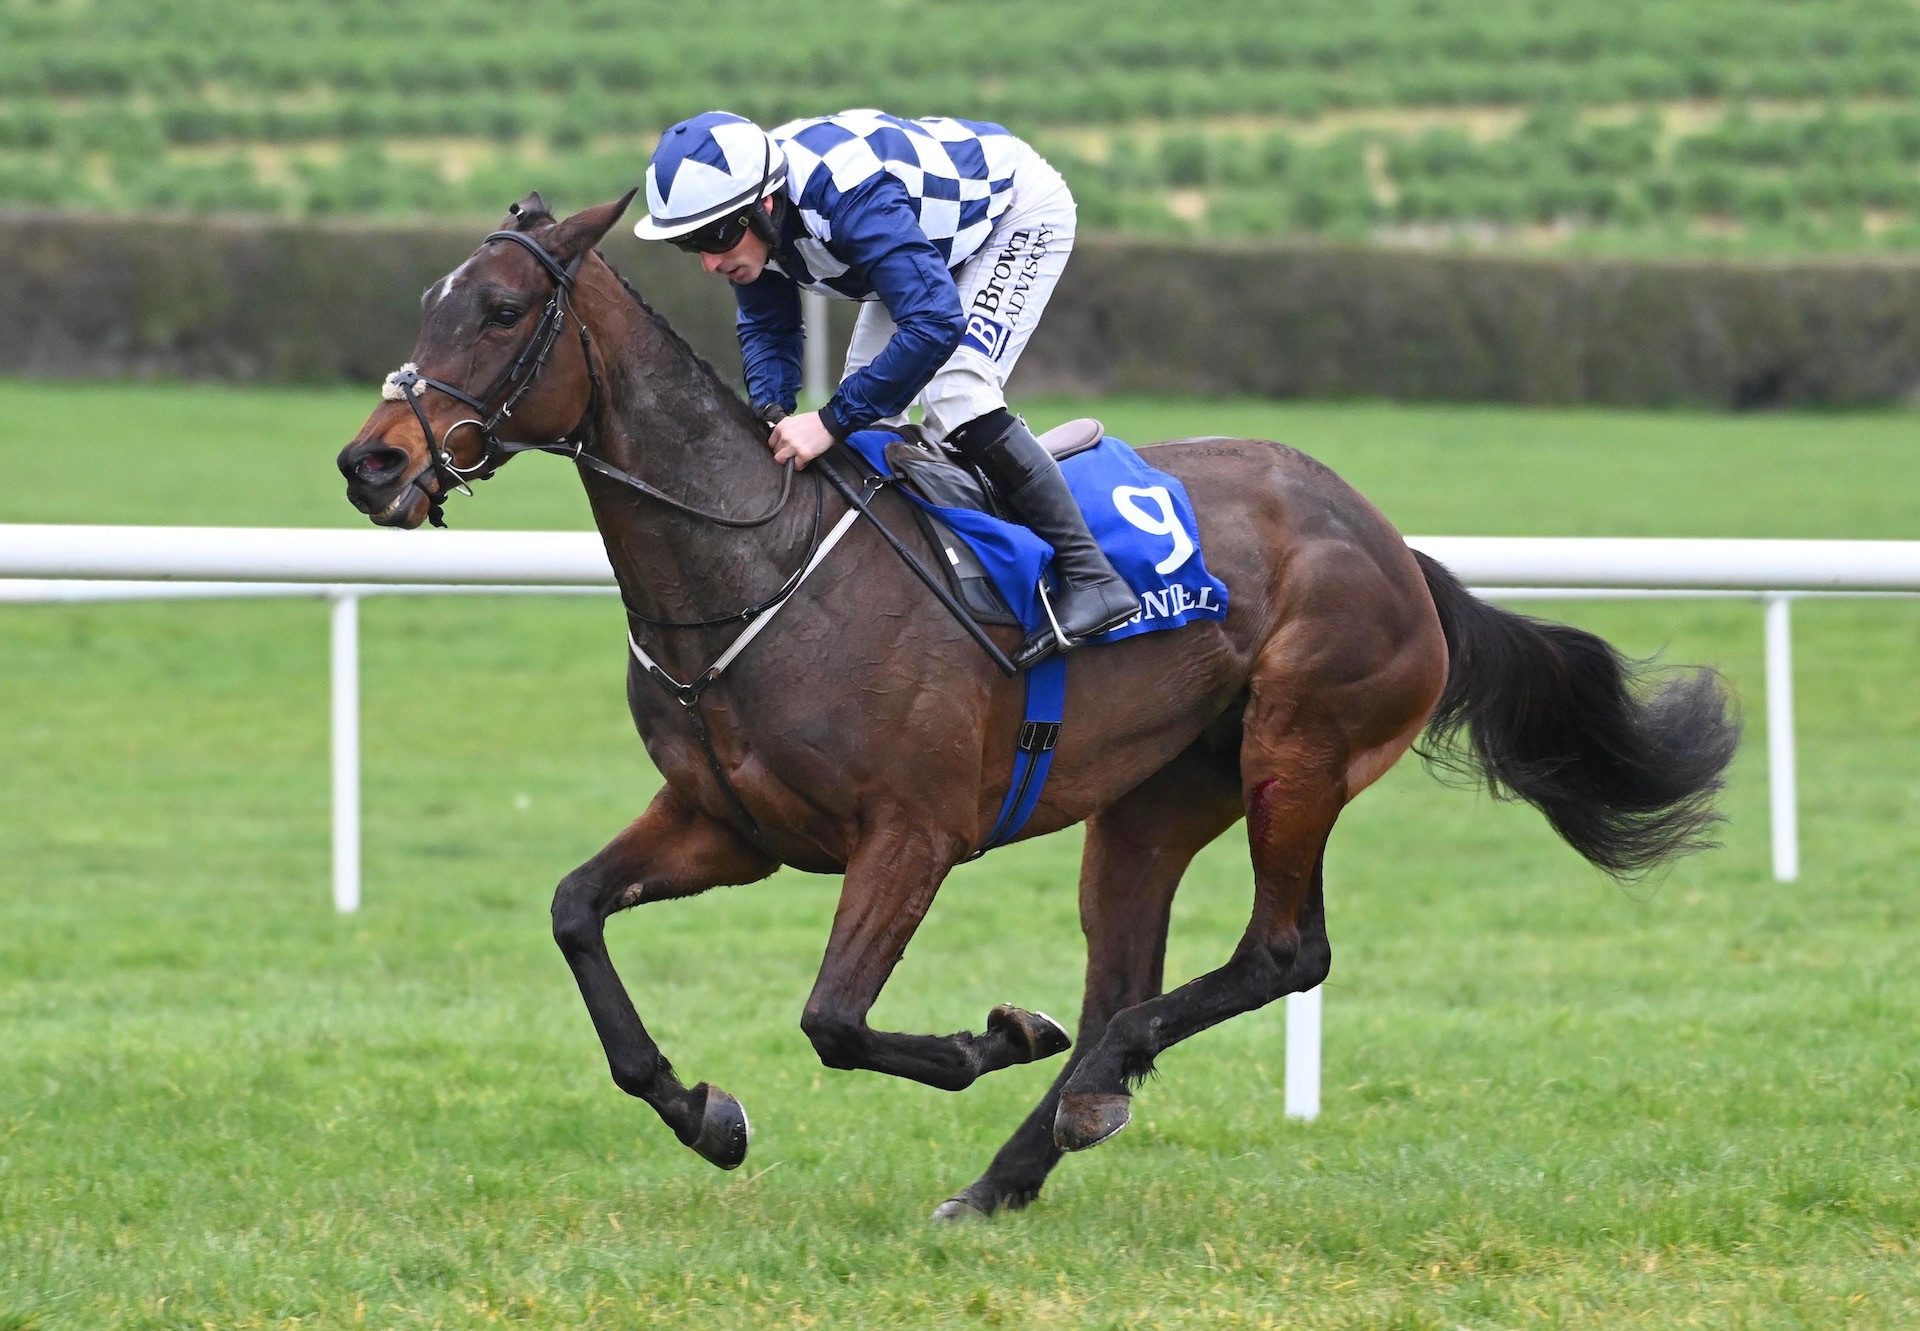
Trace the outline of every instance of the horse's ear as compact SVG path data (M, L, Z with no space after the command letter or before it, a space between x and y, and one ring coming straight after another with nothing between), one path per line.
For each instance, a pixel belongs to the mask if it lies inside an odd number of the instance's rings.
M546 241L547 247L559 262L566 264L596 245L620 218L637 192L634 188L616 200L582 210L559 223Z
M536 226L551 222L554 218L548 206L537 190L510 206L498 229L503 230L528 231Z

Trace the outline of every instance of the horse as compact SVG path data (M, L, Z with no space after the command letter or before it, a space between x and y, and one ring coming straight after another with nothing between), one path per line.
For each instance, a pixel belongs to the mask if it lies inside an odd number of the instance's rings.
M1724 687L1713 670L1636 663L1593 634L1482 603L1321 462L1275 441L1200 436L1151 446L1150 462L1183 482L1197 511L1207 565L1231 590L1226 617L1075 651L1051 777L1021 839L1086 824L1078 907L1086 945L1085 994L1075 1037L1045 1015L1003 1003L975 1030L936 1035L874 1029L867 1016L949 871L981 849L1009 784L1023 695L884 543L880 523L932 556L900 495L883 491L827 558L821 536L860 496L770 459L766 425L595 249L633 193L561 219L532 193L453 271L426 291L417 345L337 464L353 505L383 527L440 523L445 500L523 451L550 451L575 461L628 614L630 715L665 784L641 814L556 886L551 924L620 1089L648 1104L682 1144L721 1169L741 1164L750 1140L743 1107L715 1084L685 1086L648 1032L605 947L605 921L627 908L763 879L781 865L844 877L823 960L798 1024L826 1067L873 1070L955 1092L996 1070L1072 1051L1050 1088L977 1179L935 1210L943 1220L1026 1206L1064 1154L1102 1143L1130 1121L1132 1095L1164 1050L1214 1025L1325 981L1332 961L1323 905L1324 850L1341 811L1419 742L1422 755L1538 808L1573 849L1609 875L1634 876L1710 842L1716 797L1739 736ZM1221 965L1168 991L1162 982L1171 901L1194 854L1244 819L1255 891L1247 928ZM767 630L742 647L745 623Z

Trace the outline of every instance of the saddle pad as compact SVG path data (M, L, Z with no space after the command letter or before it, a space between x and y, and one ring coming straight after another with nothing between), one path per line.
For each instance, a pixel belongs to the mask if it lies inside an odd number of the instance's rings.
M1148 466L1140 454L1119 440L1105 435L1096 446L1061 462L1061 470L1097 544L1140 599L1140 613L1097 639L1106 643L1203 619L1224 619L1228 606L1228 589L1205 569L1192 505L1180 480ZM906 497L937 518L968 544L1024 629L1037 630L1046 619L1036 589L1052 556L1051 548L1027 528L975 510L936 506L909 492ZM881 475L890 472L884 449L897 437L890 431L856 431L845 442Z

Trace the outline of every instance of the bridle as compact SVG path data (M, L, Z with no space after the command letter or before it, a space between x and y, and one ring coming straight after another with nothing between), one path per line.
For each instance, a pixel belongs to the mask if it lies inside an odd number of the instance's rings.
M382 396L407 403L424 433L431 474L440 484L430 496L429 520L436 526L444 526L440 499L453 489L472 495L470 481L489 477L513 452L531 449L581 454L601 387L591 352L591 339L583 320L574 318L589 378L590 396L578 424L559 439L543 444L519 445L500 439L497 430L532 387L553 351L570 311L570 295L585 252L563 267L542 245L521 231L501 230L486 235L481 246L503 239L523 246L552 277L555 285L538 325L513 362L485 393L477 396L443 380L421 374L411 361L387 377ZM421 400L429 387L452 398L477 414L453 422L436 437ZM469 466L461 467L447 446L455 430L471 425L477 427L484 447L480 457ZM486 403L512 386L498 407L490 410Z
M692 506L585 451L602 387L588 329L571 307L572 288L586 251L564 267L544 246L520 231L502 230L487 234L481 245L504 239L525 248L552 278L556 287L534 332L505 374L481 397L421 373L411 362L387 377L382 397L406 401L423 431L431 472L444 483L439 493L427 492L430 520L442 527L440 497L450 488L472 494L468 480L487 478L514 453L538 451L572 458L575 463L693 517L735 530L761 527L785 510L793 486L794 464L786 462L780 495L766 512L743 520ZM728 647L700 674L684 683L667 672L640 644L629 625L628 648L644 672L683 707L713 775L754 843L765 846L765 838L717 754L700 705L705 692L774 617L862 516L867 518L908 565L1009 676L1017 672L950 593L873 514L867 502L893 479L876 475L859 488L847 482L823 459L806 553L776 592L752 605L716 617L675 621L644 616L622 597L629 618L657 628L706 628L737 623L741 628ZM496 433L544 368L571 312L574 320L591 389L580 420L561 437L547 442L506 441ZM477 414L453 422L437 440L420 398L430 388L450 396ZM485 450L475 463L461 468L446 446L454 430L468 424L478 428ZM830 484L847 502L847 508L830 533L822 533L824 494ZM486 402L512 386L500 407L489 410Z
M381 394L387 399L407 402L422 430L429 459L428 470L440 484L436 492L428 492L430 522L444 528L441 499L451 489L472 495L470 481L486 479L515 453L538 451L572 458L577 464L687 514L727 528L746 529L763 526L784 510L792 489L794 467L785 465L780 495L764 513L746 520L696 507L663 492L641 478L616 468L585 450L602 387L586 323L570 308L574 283L586 251L564 266L534 238L520 231L498 230L485 236L482 246L497 240L513 241L534 257L556 284L540 321L510 367L479 397L445 381L421 374L411 361L387 376ZM535 383L550 356L571 313L589 380L589 397L577 424L557 439L541 442L503 441L496 432ZM454 421L436 438L421 400L428 388L450 396L477 414ZM454 459L447 444L455 430L471 425L478 429L484 449L476 462L462 468ZM489 411L487 402L512 387L498 407Z
M601 389L588 330L569 302L584 252L564 267L544 246L520 231L502 230L487 234L481 245L504 239L524 247L553 279L555 287L538 326L505 374L483 395L475 396L456 386L422 374L411 362L387 377L382 397L406 401L424 432L432 474L443 482L439 494L428 492L430 521L444 527L439 497L452 488L471 494L470 480L486 479L514 453L538 451L572 458L575 463L689 515L727 528L746 529L766 525L785 509L793 485L794 465L785 463L780 495L766 512L749 519L735 518L688 504L585 451ZM705 628L731 624L743 626L729 647L700 676L682 683L647 654L629 627L628 646L644 671L683 707L715 779L757 844L765 839L718 756L700 706L702 696L821 563L863 511L851 506L830 535L822 538L821 522L826 485L816 485L812 529L806 553L777 591L754 604L716 617L674 621L645 616L621 596L629 617L657 628ZM557 439L544 442L503 441L496 432L533 385L547 361L571 312L591 385L587 405L575 426ZM437 440L420 399L429 388L450 396L477 414L453 422ZM477 462L462 468L446 447L454 430L468 425L478 428L485 449ZM486 402L512 386L499 407L489 411Z

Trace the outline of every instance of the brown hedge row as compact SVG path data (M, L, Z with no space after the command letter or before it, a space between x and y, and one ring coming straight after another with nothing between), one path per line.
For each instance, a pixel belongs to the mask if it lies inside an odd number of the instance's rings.
M1875 404L1910 400L1920 386L1920 264L1891 261L1756 263L1511 258L1306 245L1209 249L1085 239L1023 363L1017 389L1171 392L1730 407ZM57 376L169 376L263 382L374 381L403 360L417 330L419 294L471 250L474 230L0 215L0 374ZM722 286L678 253L616 233L604 247L613 264L714 363L737 372L730 303ZM851 307L834 303L842 339Z

